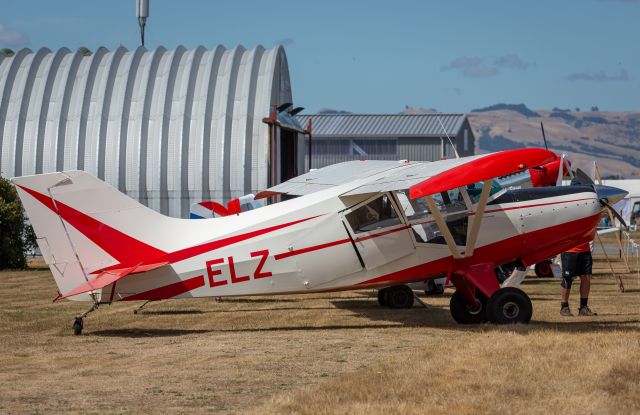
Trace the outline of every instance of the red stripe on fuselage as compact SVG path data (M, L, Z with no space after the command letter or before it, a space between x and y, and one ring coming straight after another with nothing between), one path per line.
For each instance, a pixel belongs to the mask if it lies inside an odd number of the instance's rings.
M472 257L456 260L449 256L358 283L357 286L380 285L391 282L397 284L418 281L423 279L434 278L457 266L464 267L472 264L492 261L498 263L504 263L525 256L527 266L545 259L569 249L581 243L591 241L597 225L600 221L601 213L592 216L526 233L476 248ZM573 235L573 237L554 244L548 243L559 235Z
M171 284L146 291L126 297L120 300L121 301L150 300L157 300L168 299L184 293L204 286L205 282L204 275L199 276L184 280Z
M236 235L171 252L167 253L144 243L105 224L59 201L55 201L55 207L51 197L19 185L20 187L54 212L58 211L62 218L106 252L121 263L100 270L104 271L125 266L138 266L142 264L147 264L164 262L171 263L179 262L210 251L224 247L275 231L319 217L319 215L248 232L243 234Z
M297 224L316 218L321 215L315 216L257 230L242 234L229 237L195 246L172 252L167 254L167 258L171 264L217 249L253 238L259 236Z
M350 242L350 239L345 239L326 243L296 250L294 250L274 255L274 259L278 260L310 252L327 248Z

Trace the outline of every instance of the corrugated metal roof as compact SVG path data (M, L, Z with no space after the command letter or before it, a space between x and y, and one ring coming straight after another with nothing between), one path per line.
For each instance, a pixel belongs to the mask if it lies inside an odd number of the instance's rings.
M456 113L434 113L432 114L322 114L300 115L296 116L302 126L306 126L309 120L312 119L312 135L317 138L326 137L416 137L439 137L444 135L443 126L449 136L456 136L460 130L466 118L466 114Z

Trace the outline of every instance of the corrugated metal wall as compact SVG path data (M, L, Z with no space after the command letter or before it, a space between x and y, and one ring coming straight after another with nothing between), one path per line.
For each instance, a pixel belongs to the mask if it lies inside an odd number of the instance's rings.
M414 161L433 161L441 159L441 138L425 137L427 138L375 138L367 139L363 138L353 139L340 138L336 139L313 139L312 146L312 168L319 168L341 162L355 160L397 160L406 159ZM447 142L445 149L447 157L456 157ZM305 168L308 168L308 157L305 157ZM308 140L305 140L307 146L304 154L308 154Z
M33 52L25 48L12 57L0 57L0 174L7 177L76 169L86 170L160 212L174 216L188 216L189 204L205 199L227 199L267 187L268 126L262 122L274 104L292 101L287 59L282 46L267 51L261 46L248 50L241 46L228 50L220 46L210 50L200 46L191 51L181 46L172 51L161 47L151 51L141 48L131 51L121 47L112 52L100 47L90 57L64 48L53 52L45 48Z
M414 161L433 161L441 159L441 138L426 137L424 138L400 138L398 145L398 159L404 159Z
M312 121L313 146L312 153L312 168L318 168L344 161L363 159L378 160L392 160L433 161L443 158L455 158L455 152L444 132L449 135L461 156L474 154L474 140L466 115L460 113L450 114L428 113L426 114L313 114L295 116L303 126ZM463 151L465 130L467 130L467 150ZM304 162L308 166L308 156Z

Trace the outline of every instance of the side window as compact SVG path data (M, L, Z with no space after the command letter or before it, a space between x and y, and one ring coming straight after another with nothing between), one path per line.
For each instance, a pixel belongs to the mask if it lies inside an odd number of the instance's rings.
M472 203L478 203L480 198L481 193L483 188L483 182L476 182L466 186L467 193L468 193ZM489 192L489 197L490 197L503 190L502 186L496 181L498 180L493 180L492 183L491 188Z
M408 196L408 189L395 192L408 220L417 243L424 243L445 244L446 242L427 206L426 200L422 198L411 200ZM433 199L444 218L457 246L465 246L468 224L468 219L467 210L462 197L458 189L454 189L438 194L431 195Z
M638 223L639 222L640 214L640 202L636 202L633 207L633 209L631 217L631 225L634 225Z
M360 233L373 231L379 229L401 224L399 217L387 195L384 195L360 207L345 215L345 217L355 233Z

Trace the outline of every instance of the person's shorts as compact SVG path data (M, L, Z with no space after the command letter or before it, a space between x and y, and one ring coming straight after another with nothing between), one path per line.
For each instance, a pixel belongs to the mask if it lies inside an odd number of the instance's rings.
M563 278L573 278L579 276L592 274L592 257L591 252L576 252L578 253L569 252L561 254L562 274Z

